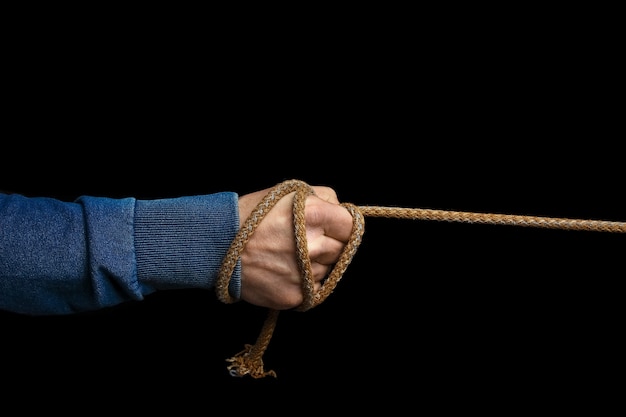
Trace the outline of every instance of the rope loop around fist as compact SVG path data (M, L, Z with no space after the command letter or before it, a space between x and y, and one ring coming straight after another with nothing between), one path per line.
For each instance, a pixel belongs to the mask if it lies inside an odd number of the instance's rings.
M323 283L319 291L315 292L312 269L308 252L304 211L307 196L314 194L313 188L301 180L288 180L271 189L257 206L242 226L232 243L226 255L217 279L216 290L219 300L225 303L233 303L237 300L229 294L229 282L236 265L245 246L260 223L281 198L290 193L295 191L293 203L293 216L298 263L303 280L303 290L304 298L303 302L296 310L305 311L318 305L326 299L332 292L348 267L361 243L364 230L364 217L356 205L348 203L341 204L351 213L353 220L353 226L350 238L333 269Z

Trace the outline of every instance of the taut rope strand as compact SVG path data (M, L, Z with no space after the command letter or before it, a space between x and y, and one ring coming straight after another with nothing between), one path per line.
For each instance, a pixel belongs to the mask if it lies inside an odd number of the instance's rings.
M299 267L303 277L303 287L304 302L294 310L305 311L318 305L330 295L348 267L361 243L364 230L364 217L378 217L427 220L484 224L510 225L526 227L620 233L626 233L626 222L613 222L609 221L496 214L424 209L371 206L358 206L348 203L340 204L351 213L353 220L351 237L329 275L323 282L320 291L314 292L310 260L308 254L304 216L305 201L308 196L314 194L313 188L304 182L297 180L287 180L273 187L257 206L240 229L224 259L216 285L217 296L223 303L232 303L238 301L228 293L229 282L242 251L256 228L265 216L281 198L294 191L293 216ZM260 378L269 375L276 377L275 371L265 371L262 358L274 331L279 311L269 308L268 316L254 345L245 344L245 349L226 361L231 363L227 368L232 376L250 375L254 378Z
M569 230L626 233L626 223L597 220L587 220L516 215L480 213L439 210L368 206L360 206L359 209L364 216L410 219L432 220L454 222L518 226L540 228Z

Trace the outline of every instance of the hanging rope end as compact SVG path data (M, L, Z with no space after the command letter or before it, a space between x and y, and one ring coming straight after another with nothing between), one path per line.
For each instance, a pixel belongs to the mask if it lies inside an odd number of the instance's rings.
M227 368L231 376L236 377L242 377L246 375L249 375L256 379L270 375L269 376L277 377L276 373L272 370L268 371L264 371L264 366L262 358L257 357L257 358L250 356L251 351L253 346L249 344L245 344L245 349L225 361L232 363Z

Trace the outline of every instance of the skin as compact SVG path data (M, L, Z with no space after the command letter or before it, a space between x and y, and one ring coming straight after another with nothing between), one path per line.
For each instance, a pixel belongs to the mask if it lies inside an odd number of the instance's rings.
M297 263L296 245L294 237L292 203L293 193L284 196L269 212L260 223L246 245L241 255L242 268L241 299L258 306L281 310L294 308L300 305L304 299L302 291L302 280ZM330 272L350 238L353 222L351 214L340 205L335 190L324 186L312 186L315 194L307 197L304 213L308 248L316 291L320 290L322 281ZM240 227L264 196L269 192L270 188L240 196L239 201Z

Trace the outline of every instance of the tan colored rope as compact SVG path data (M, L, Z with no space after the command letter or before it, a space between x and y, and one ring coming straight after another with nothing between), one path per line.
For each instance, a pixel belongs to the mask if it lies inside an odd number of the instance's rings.
M358 208L365 217L379 217L428 220L499 225L510 225L526 227L569 230L626 233L626 223L600 220L588 220L517 215L497 214L452 211L428 209L420 209L370 206L362 206Z
M224 259L216 285L217 296L223 303L232 303L238 301L230 295L228 290L230 278L246 244L264 217L282 197L294 191L293 212L296 246L298 254L298 263L303 279L302 288L305 301L294 310L306 311L320 304L330 295L342 277L353 258L361 242L364 231L364 217L378 217L427 220L483 224L510 225L528 227L570 230L626 233L626 223L608 221L481 213L439 210L372 206L358 206L348 203L340 204L351 213L353 220L351 237L329 275L323 282L320 291L314 291L310 260L308 254L304 213L306 198L314 193L313 188L301 180L287 180L273 187L257 206L242 226L232 243ZM270 375L276 377L275 371L265 371L262 358L272 336L280 312L269 308L268 316L254 345L246 344L244 350L227 360L230 364L227 368L232 376L242 376L249 375L256 379Z

